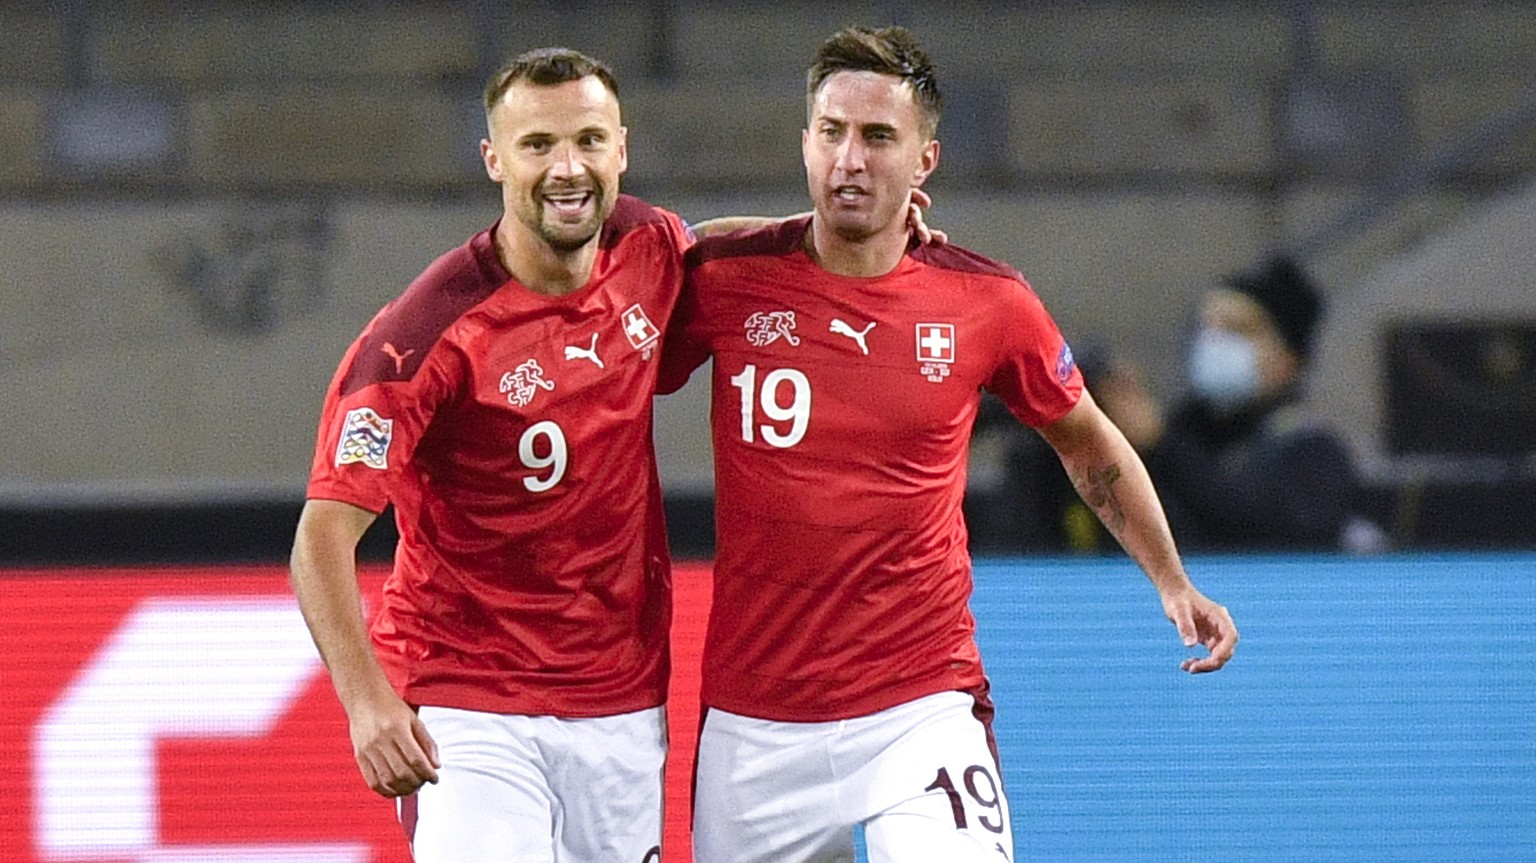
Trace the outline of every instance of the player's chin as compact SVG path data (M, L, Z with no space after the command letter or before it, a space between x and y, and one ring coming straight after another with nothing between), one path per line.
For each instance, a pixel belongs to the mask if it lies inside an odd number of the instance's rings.
M861 216L851 218L845 215L841 217L837 214L832 214L827 223L832 232L841 239L851 242L863 242L877 233L870 219Z
M603 219L592 217L575 224L558 223L552 224L546 222L541 233L544 240L555 250L561 252L573 252L590 243L601 228Z

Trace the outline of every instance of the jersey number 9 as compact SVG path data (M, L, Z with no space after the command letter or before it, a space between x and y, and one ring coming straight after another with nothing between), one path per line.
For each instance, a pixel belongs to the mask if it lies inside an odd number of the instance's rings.
M529 426L521 436L518 447L519 456L524 466L535 471L549 471L548 476L530 476L522 478L522 483L530 492L539 493L549 490L559 483L563 477L568 463L568 447L563 431L556 422L545 420ZM547 446L540 447L536 440L541 437L547 438ZM540 449L546 449L548 454L538 455Z

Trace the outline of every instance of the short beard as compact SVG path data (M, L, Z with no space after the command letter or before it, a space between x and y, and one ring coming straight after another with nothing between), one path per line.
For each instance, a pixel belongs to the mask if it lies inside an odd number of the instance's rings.
M593 200L595 221L590 231L574 238L546 221L544 214L545 208L542 198L543 190L537 192L534 201L536 216L534 223L528 225L552 250L559 254L570 254L578 251L590 243L600 232L612 208L608 203L609 199L603 186L599 183L593 182L591 192Z
M541 224L537 230L540 237L554 252L561 254L571 254L585 247L597 234L601 229L603 223L599 222L597 229L581 238L573 239L567 236L557 235Z

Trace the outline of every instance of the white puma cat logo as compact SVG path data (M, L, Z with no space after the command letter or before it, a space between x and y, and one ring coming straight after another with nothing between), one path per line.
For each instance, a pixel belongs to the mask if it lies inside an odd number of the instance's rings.
M575 359L588 359L600 368L605 368L604 364L599 357L596 350L598 338L598 333L593 333L591 345L588 349L577 346L564 346L564 358L568 361Z
M848 324L840 319L832 319L830 327L830 332L850 337L856 341L864 355L868 355L869 351L864 337L876 326L876 322L871 322L861 331L856 331Z

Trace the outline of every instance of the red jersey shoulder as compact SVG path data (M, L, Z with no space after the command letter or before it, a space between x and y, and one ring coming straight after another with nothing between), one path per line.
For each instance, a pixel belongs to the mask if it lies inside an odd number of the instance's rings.
M639 198L621 194L615 203L614 209L603 225L599 242L604 249L614 249L628 234L652 226L665 231L672 227L681 232L686 230L678 217Z
M341 381L340 394L344 396L375 383L410 380L421 367L424 359L451 324L511 279L495 255L492 239L494 227L477 234L467 242L439 257L397 298L378 314L362 338L351 364Z
M960 273L990 276L1017 281L1027 286L1027 282L1021 273L1009 265L962 247L949 244L927 244L918 246L909 253L913 260L936 269Z
M734 258L776 256L786 256L803 248L805 234L809 225L809 217L777 221L761 227L741 229L724 234L700 239L689 251L685 259L688 268L693 269L711 261Z

